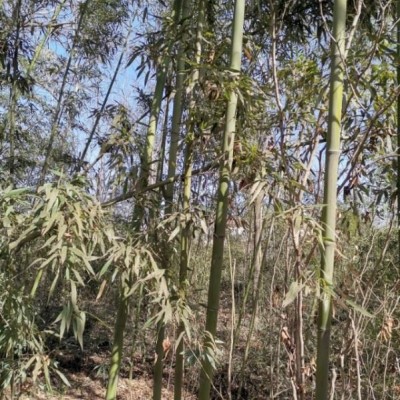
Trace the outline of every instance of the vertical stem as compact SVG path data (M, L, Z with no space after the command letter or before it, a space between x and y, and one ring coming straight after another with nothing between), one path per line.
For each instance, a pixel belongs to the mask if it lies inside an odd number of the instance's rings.
M155 91L151 107L149 126L147 132L145 146L142 156L142 162L139 180L139 189L147 186L149 178L151 175L151 163L153 154L155 139L163 94L166 80L166 72L169 60L165 60L159 67L157 74ZM144 207L141 203L141 199L137 199L136 202L133 213L133 230L138 233L140 230L144 214Z
M190 6L190 0L186 0L182 10L181 29L183 30L183 34L179 44L178 53L177 72L175 86L175 92L173 104L172 122L170 140L168 167L168 179L174 176L176 172L177 155L183 105L184 89L184 82L186 77L185 66L186 68L185 51L187 35L186 31L187 27L187 22ZM166 204L166 214L170 213L172 210L174 183L171 183L166 186L166 192L165 196Z
M177 72L175 86L175 92L173 104L172 122L170 140L168 164L168 178L174 177L176 172L178 145L183 107L184 91L184 83L186 75L185 70L186 60L185 62L186 30L187 18L189 14L190 2L191 1L187 0L175 5L180 8L175 9L178 18L181 22L179 25L183 34L178 47L178 51ZM163 344L165 328L164 322L160 321L158 329L157 346L156 344L157 357L154 372L153 400L161 400L162 377L164 352L162 342ZM165 196L166 205L165 210L166 215L173 213L174 181L166 185ZM168 246L166 246L166 255L165 253L166 267L169 263L170 253Z
M153 156L154 146L163 95L170 58L168 54L163 59L157 71L156 84L155 91L151 106L149 123L144 150L142 154L141 167L138 190L146 186L152 172L151 168ZM110 390L110 397L105 400L114 400L116 397L116 390L118 378L118 372L121 364L122 356L124 331L128 315L128 309L127 305L128 299L124 298L121 293L119 300L118 311L114 329L114 337L113 352L109 374L109 379L114 381L113 386ZM139 234L144 216L145 207L142 203L141 199L137 199L133 211L133 224L132 228L133 234ZM157 359L155 370L155 375L157 375L157 385L155 376L155 383L153 390L154 399L161 399L162 377L162 359ZM173 7L175 26L178 20L181 0L175 0ZM162 340L161 343L157 343L157 354L162 354ZM158 363L161 363L161 369L157 369ZM158 334L164 336L162 331ZM163 330L163 325L158 327ZM171 49L171 41L168 48ZM109 389L106 391L108 396Z
M253 285L253 300L255 296L257 291L257 284L259 280L260 271L261 267L262 255L262 250L260 245L261 241L262 231L263 226L262 219L263 219L262 212L262 203L264 196L264 194L262 190L255 200L254 205L254 240L253 247L254 251L253 262L254 266Z
M236 113L238 97L236 92L232 90L228 95L228 101L226 113L225 126L222 149L223 157L220 168L220 178L218 187L215 228L214 235L211 266L208 295L207 313L205 330L211 337L215 337L216 333L219 303L224 247L228 206L229 186L232 160L233 156L233 148L236 126ZM245 0L236 0L234 13L232 37L232 44L230 58L230 72L235 79L240 75L242 50L244 17L245 7ZM199 400L208 400L210 396L210 391L213 374L213 369L208 357L203 357L202 362L202 370L200 376ZM205 350L211 347L210 339L206 334L204 346Z
M193 70L187 90L189 105L189 114L187 132L185 161L184 166L183 212L189 212L190 208L190 204L192 177L193 146L194 138L194 129L195 121L193 115L196 104L193 93L193 89L199 79L199 66L201 61L202 47L202 39L205 14L204 0L199 0L199 6L196 39L196 43L195 58L196 66ZM186 222L182 229L179 280L179 285L180 295L185 305L187 285L187 273L189 265L190 233L190 228ZM182 395L184 368L184 355L183 357L184 347L183 335L185 327L181 321L178 331L177 337L181 340L177 348L176 353L174 392L174 400L180 400Z
M332 305L331 292L333 283L334 260L336 245L335 240L337 195L337 183L339 159L343 85L345 38L346 6L347 0L335 0L333 22L333 37L331 46L331 72L328 129L326 156L324 190L324 206L322 216L322 220L324 247L321 259L321 274L320 278L321 296L319 307L316 382L316 400L326 400L328 396L329 353Z
M254 282L254 292L252 300L252 310L250 323L247 336L245 348L242 360L242 364L241 368L239 388L239 393L242 393L242 390L245 384L245 375L249 352L251 344L255 326L256 319L258 314L259 306L259 302L261 291L263 276L263 271L265 271L266 263L267 253L272 236L274 228L274 222L272 219L271 223L263 254L260 254L260 269L257 282ZM259 241L258 246L261 250L261 245ZM237 330L240 328L239 324ZM263 229L263 225L261 229Z
M116 319L116 324L114 330L114 335L110 366L108 377L108 383L106 395L106 400L115 400L117 395L118 380L118 376L122 360L123 338L125 328L128 315L128 310L129 298L125 296L124 283L123 284L124 276L121 276L121 287L119 291L118 308Z
M182 223L186 225L182 228L181 243L180 265L179 280L179 289L181 299L185 305L186 299L187 274L189 263L190 228L186 221ZM176 354L174 393L174 400L180 400L182 395L184 367L184 355L183 357L184 345L183 334L185 330L183 322L181 322L178 331L178 337L180 341L177 347ZM193 138L190 132L187 141L187 146L185 160L184 184L183 197L183 212L189 212L190 208L191 186L192 161L193 149Z
M169 110L170 102L170 97L169 95L165 102L164 111L164 119L161 140L157 152L159 155L159 159L157 173L157 181L161 181L163 180L163 176L165 156L165 152L166 142L168 130Z
M151 167L153 158L154 146L157 130L158 120L160 115L161 105L170 59L170 53L172 49L172 39L168 44L168 50L167 54L162 61L157 73L157 78L155 92L151 106L149 126L147 131L145 147L143 154L142 165L140 176L140 187L147 186L149 179L153 174ZM157 356L154 368L153 400L161 400L162 384L163 362L164 353L163 344L165 327L163 321L158 324L156 350ZM140 230L144 214L144 206L138 198L133 211L133 228L134 232L139 232ZM173 6L174 27L177 27L180 18L182 5L182 0L175 0Z
M304 292L300 291L297 296L294 303L295 307L295 324L294 329L295 351L296 373L297 393L300 400L303 400L305 395L305 388L304 381L305 383L304 364L304 349L303 326L303 293ZM302 255L301 252L296 249L296 257L295 268L296 280L302 284L301 267L301 259Z

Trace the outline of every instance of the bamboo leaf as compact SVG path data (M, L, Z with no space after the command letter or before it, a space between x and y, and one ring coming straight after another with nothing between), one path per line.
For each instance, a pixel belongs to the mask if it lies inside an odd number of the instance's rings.
M305 283L300 283L297 281L293 281L295 282L292 282L287 293L286 294L284 299L282 303L282 307L284 308L291 304L297 297L297 296L305 286Z
M70 282L71 288L70 296L71 300L71 303L74 309L78 308L77 307L77 291L76 287L75 282L71 280Z
M85 284L80 274L79 273L76 269L72 268L72 272L73 272L76 278L80 285L85 286Z
M27 188L21 188L17 189L13 189L5 192L4 191L3 198L13 198L18 197L31 191L31 189Z
M71 385L67 378L66 377L60 370L56 369L55 370L56 374L59 376L62 381L66 386L71 387Z
M77 340L81 347L82 350L83 348L83 334L85 326L86 319L86 315L85 312L81 311L76 315L75 322L76 320L76 330L75 335Z
M345 302L352 308L357 312L358 312L364 316L370 318L375 318L375 316L369 312L364 308L353 301L348 299L346 299Z
M68 247L66 246L62 246L61 251L60 258L60 262L62 266L64 264L67 257Z
M113 261L112 257L111 259L110 257L105 264L103 266L100 272L99 273L99 277L102 277L107 271L109 267Z
M103 281L100 286L98 293L96 297L96 301L97 301L101 298L103 294L107 284L107 280L103 280Z
M206 221L204 219L200 219L200 224L203 231L206 236L208 233L208 227Z
M175 228L170 235L168 239L168 242L172 241L178 234L180 232L181 226L178 224Z

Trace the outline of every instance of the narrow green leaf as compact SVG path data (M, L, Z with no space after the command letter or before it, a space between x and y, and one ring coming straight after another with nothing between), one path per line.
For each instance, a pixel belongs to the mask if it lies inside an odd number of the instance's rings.
M60 370L56 369L55 370L56 373L67 387L71 387L71 385L67 378L66 377Z
M297 296L303 288L305 285L305 283L300 283L296 281L292 282L286 295L282 303L282 307L284 308L291 304L297 297Z
M346 299L345 302L352 308L364 316L370 318L375 318L375 316L369 312L364 308L353 301L352 300Z
M181 226L178 224L174 230L173 230L168 239L168 242L172 241L178 234L180 232Z

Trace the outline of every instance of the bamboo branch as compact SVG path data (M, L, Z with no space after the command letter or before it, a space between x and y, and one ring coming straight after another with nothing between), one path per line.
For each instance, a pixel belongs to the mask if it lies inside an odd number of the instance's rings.
M167 185L175 182L179 180L183 180L186 176L183 174L179 174L162 181L156 182L143 188L139 190L136 188L105 202L100 204L104 207L108 207L123 201L128 200L136 196L141 195L147 192L155 189L162 188ZM203 167L192 171L191 177L210 171L219 166L219 161L209 163Z

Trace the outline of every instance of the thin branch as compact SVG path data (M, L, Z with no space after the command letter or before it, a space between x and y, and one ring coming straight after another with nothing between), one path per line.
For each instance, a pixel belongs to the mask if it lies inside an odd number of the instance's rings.
M155 189L162 187L180 180L184 179L184 174L177 174L171 178L151 184L140 190L136 188L105 202L100 204L104 207L108 207L118 203L132 198L138 195L142 195L142 194ZM192 172L191 176L196 176L214 169L218 167L220 163L218 162L213 162L208 164L203 167Z

